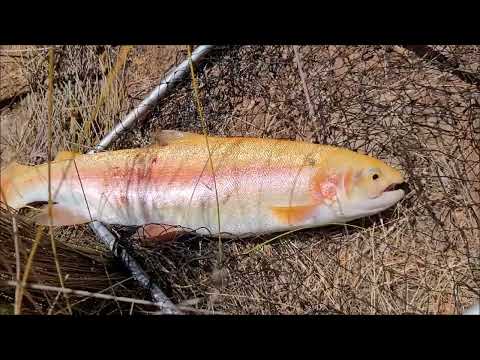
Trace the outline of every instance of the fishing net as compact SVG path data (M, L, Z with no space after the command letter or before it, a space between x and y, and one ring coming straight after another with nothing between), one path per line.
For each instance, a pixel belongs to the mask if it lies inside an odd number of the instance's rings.
M479 82L480 50L479 46L435 46L427 47L364 46L223 46L216 48L196 70L207 128L210 134L293 139L345 147L375 156L398 168L405 174L409 187L408 194L398 205L383 213L342 226L332 226L293 233L224 241L192 234L174 242L158 243L139 238L137 229L112 227L156 282L175 302L206 310L231 314L449 314L460 313L480 296L480 102ZM56 100L58 130L55 147L81 143L85 147L92 147L105 132L154 87L170 67L182 61L187 56L185 47L134 47L121 77L114 84L115 97L108 97L97 118L93 134L87 142L72 129L90 114L88 110L105 79L97 62L79 65L74 60L80 53L95 60L97 47L63 47L55 99L65 99L67 93L76 101L76 122L67 122L65 101ZM152 142L154 130L169 129L203 132L193 92L191 78L187 76L154 110L147 120L116 140L110 149L145 146ZM46 143L9 135L2 144L27 161L37 164L46 158ZM32 113L30 104L41 104L41 90L34 89L17 105L40 119L40 109ZM101 55L113 65L118 48L106 47ZM78 76L86 67L93 69L80 87ZM42 132L39 122L33 121L32 131ZM169 60L162 64L151 64L159 58ZM74 69L69 76L61 67ZM32 157L33 146L37 159Z

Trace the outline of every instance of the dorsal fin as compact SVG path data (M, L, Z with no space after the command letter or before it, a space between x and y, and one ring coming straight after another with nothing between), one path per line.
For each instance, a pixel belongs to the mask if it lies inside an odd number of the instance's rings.
M173 143L178 141L187 142L196 142L202 139L203 135L190 132L186 132L175 130L156 130L152 136L155 145L165 146Z
M55 161L70 160L82 154L72 151L59 151L56 156L54 160Z

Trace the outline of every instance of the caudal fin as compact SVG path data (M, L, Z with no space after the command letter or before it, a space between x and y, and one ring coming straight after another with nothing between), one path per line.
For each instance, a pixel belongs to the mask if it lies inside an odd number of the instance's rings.
M31 173L32 166L22 165L16 162L13 162L0 170L0 201L5 204L13 208L18 209L26 205L24 196L26 189L25 181Z
M82 212L64 205L55 203L52 204L51 212L49 212L47 204L48 200L48 195L46 179L46 167L42 165L38 166L27 166L12 162L0 171L0 201L8 206L17 210L30 205L35 208L36 214L32 219L38 224L59 226L81 224L91 221L89 217L82 215ZM57 156L55 160L52 164L72 159L80 155L79 154L62 150Z

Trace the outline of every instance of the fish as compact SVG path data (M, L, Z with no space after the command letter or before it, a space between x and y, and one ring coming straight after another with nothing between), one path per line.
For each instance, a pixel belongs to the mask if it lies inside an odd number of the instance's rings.
M15 210L42 203L33 219L37 224L59 226L79 225L93 221L128 226L150 226L151 232L175 233L187 228L204 235L219 235L225 237L243 237L344 223L379 213L399 202L406 193L397 187L405 181L400 171L371 156L340 147L283 139L209 136L173 130L162 130L157 134L155 144L146 147L86 154L61 151L51 163L51 219L46 205L48 198L48 163L32 166L12 162L0 173L0 200Z

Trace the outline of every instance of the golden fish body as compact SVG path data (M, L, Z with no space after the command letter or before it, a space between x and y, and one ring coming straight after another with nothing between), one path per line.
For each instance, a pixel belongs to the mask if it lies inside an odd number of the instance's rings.
M123 150L71 157L62 155L51 163L51 182L54 225L72 225L96 220L110 224L135 225L156 224L177 225L207 234L219 234L241 236L282 231L348 221L378 212L400 200L403 195L403 190L386 191L389 186L403 181L401 174L381 161L346 149L295 141L235 137L231 138L209 137L210 159L205 136L175 131L162 131L158 144L147 148ZM48 200L48 177L46 164L30 167L15 164L7 168L1 179L2 192L5 202L17 209L28 204ZM38 223L49 224L48 213L45 211L36 218Z

